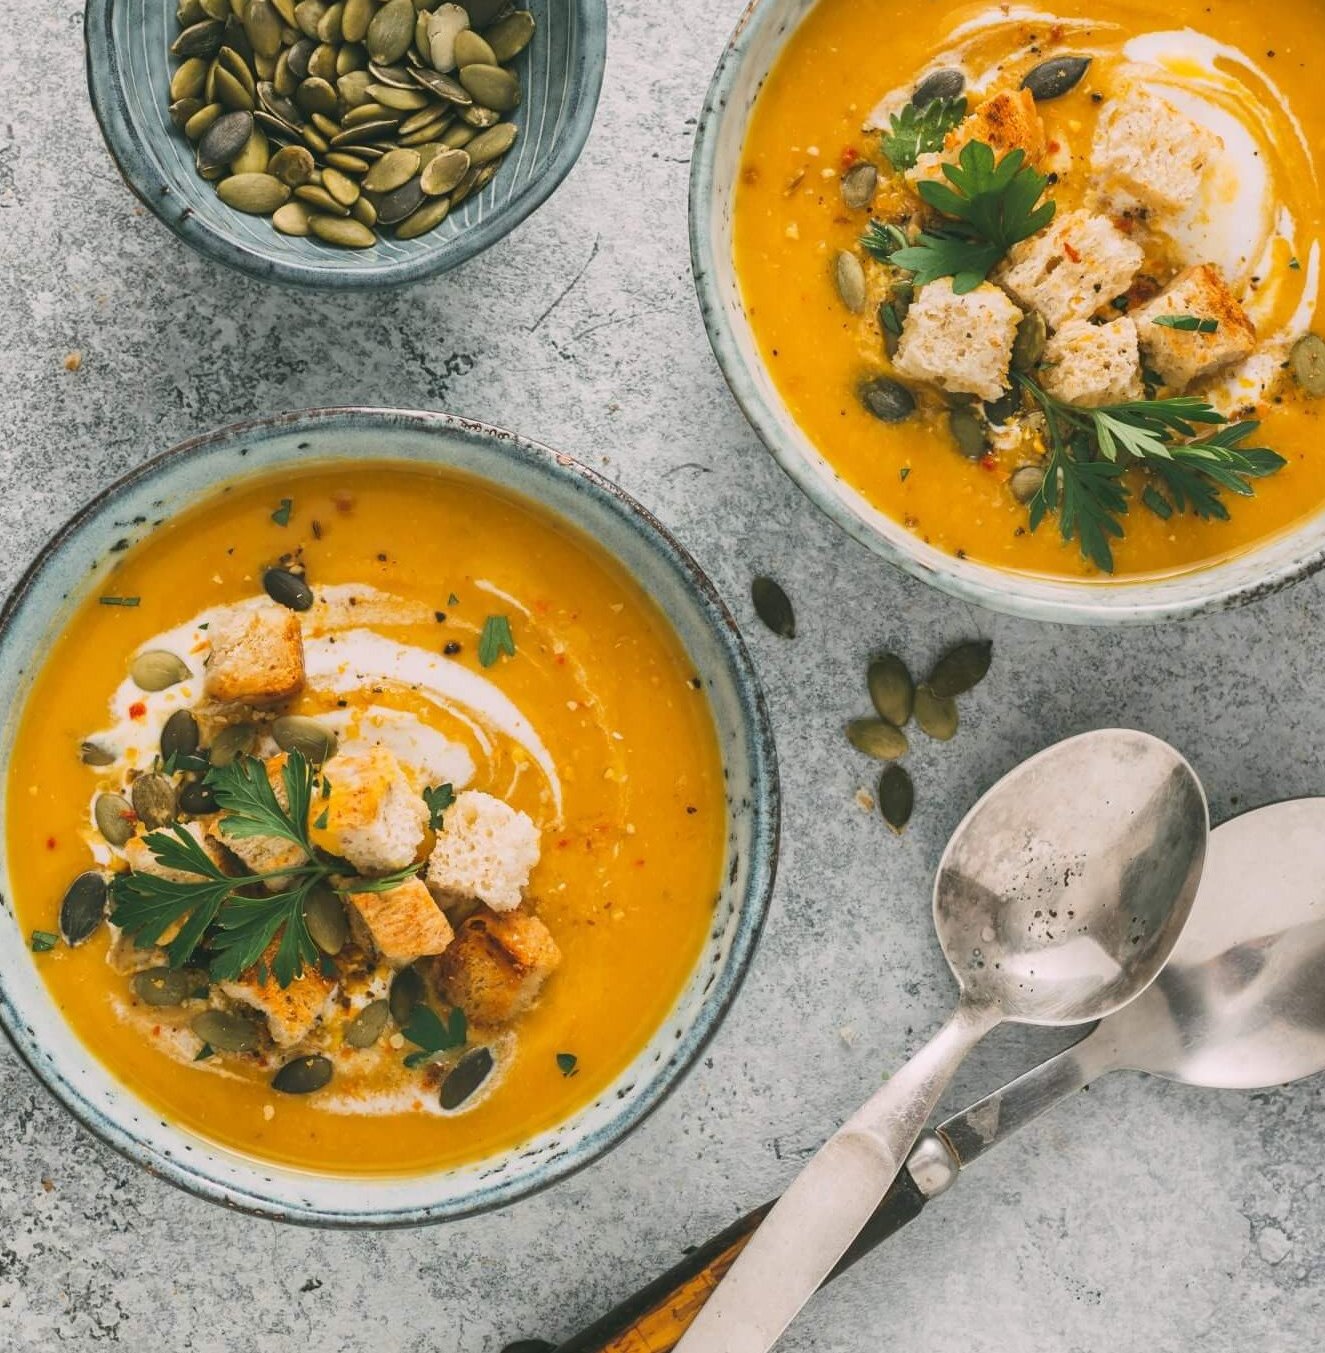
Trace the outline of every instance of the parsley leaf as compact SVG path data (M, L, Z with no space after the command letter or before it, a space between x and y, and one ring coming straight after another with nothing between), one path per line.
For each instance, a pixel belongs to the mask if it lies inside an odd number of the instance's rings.
M430 828L435 832L442 828L444 811L456 801L452 784L448 783L435 787L425 788L421 794L430 812Z
M927 205L950 219L941 226L921 232L914 244L892 251L888 259L893 265L914 273L917 286L950 276L955 293L964 294L977 288L1012 246L1044 228L1054 218L1056 203L1041 200L1049 180L1025 163L1025 152L1016 148L996 163L993 149L982 142L972 142L963 147L957 165L945 164L942 171L950 183L922 182L916 190Z
M915 166L920 155L942 150L947 134L961 123L967 112L967 99L962 96L952 99L937 99L919 108L908 102L899 113L890 116L890 131L882 135L881 143L883 151L896 173L901 173Z
M861 237L860 243L863 249L875 259L882 262L891 262L893 255L900 250L907 248L910 243L909 237L901 227L894 224L871 220L865 235Z
M1204 334L1213 334L1219 330L1219 320L1212 318L1202 318L1189 314L1158 315L1152 319L1152 323L1158 326L1180 331Z
M37 953L48 952L55 948L59 941L60 937L57 933L34 929L31 933L30 940L30 947L32 952Z
M486 617L479 641L478 650L480 665L485 668L492 666L504 651L510 658L516 655L516 647L508 618L504 615Z
M276 510L271 513L271 521L282 527L287 527L290 521L293 507L293 500L289 498L282 498Z
M419 1051L408 1054L404 1060L405 1065L412 1068L425 1064L438 1053L463 1046L467 1040L468 1032L466 1017L459 1007L453 1008L445 1021L427 1005L419 1004L401 1030L407 1041L415 1044Z
M217 980L232 980L260 962L279 934L279 942L270 964L271 973L281 987L286 987L302 973L305 966L317 968L319 953L307 928L304 911L309 891L319 880L319 876L306 876L295 881L293 887L276 893L252 897L235 894L229 898L217 918L217 929L210 942L215 954L210 966L211 976Z

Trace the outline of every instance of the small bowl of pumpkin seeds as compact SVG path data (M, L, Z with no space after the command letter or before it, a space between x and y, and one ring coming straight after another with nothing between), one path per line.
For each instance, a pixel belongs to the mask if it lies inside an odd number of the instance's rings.
M535 210L565 177L581 152L595 110L605 62L606 0L108 0L89 0L86 17L89 87L106 142L129 187L176 235L205 255L256 276L288 284L325 288L394 286L448 270L487 248Z

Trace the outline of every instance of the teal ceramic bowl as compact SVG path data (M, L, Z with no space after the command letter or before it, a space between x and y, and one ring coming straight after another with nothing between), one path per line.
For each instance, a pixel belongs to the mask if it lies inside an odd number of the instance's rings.
M398 1177L335 1176L276 1166L226 1149L164 1119L105 1068L65 1022L46 987L14 913L5 835L0 831L0 1025L32 1071L89 1131L143 1167L198 1196L266 1217L307 1224L384 1227L449 1219L510 1203L581 1168L621 1140L663 1099L701 1052L736 995L766 915L774 878L779 824L779 792L773 736L757 678L734 621L698 566L655 519L619 489L573 460L511 434L440 414L351 409L291 414L222 430L162 453L98 495L49 542L0 611L0 765L8 766L18 719L41 654L83 599L101 585L127 522L160 520L210 494L226 481L313 462L416 462L466 472L567 521L616 557L660 607L691 657L711 703L724 766L728 821L726 858L709 934L682 994L634 1062L591 1103L557 1126L503 1153L449 1170Z
M167 86L176 61L167 50L178 31L173 0L88 0L85 19L88 82L92 103L108 147L130 189L176 236L209 258L265 280L321 289L378 288L406 284L449 270L488 248L530 215L566 177L583 148L595 112L606 61L606 0L528 0L537 23L534 39L515 64L523 85L523 103L509 118L520 126L520 137L493 181L433 230L412 241L382 236L371 249L351 250L278 233L266 217L248 216L225 205L195 170L192 147L169 121Z

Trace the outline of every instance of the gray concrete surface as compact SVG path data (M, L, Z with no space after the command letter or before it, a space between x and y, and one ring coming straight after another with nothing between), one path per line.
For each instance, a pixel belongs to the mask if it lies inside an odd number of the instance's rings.
M900 576L822 520L762 450L726 390L703 335L689 278L684 215L694 119L740 0L614 3L610 68L595 131L579 167L554 199L500 247L459 273L397 295L320 300L254 285L188 254L121 186L85 102L79 8L51 0L17 0L0 42L0 374L0 587L7 588L54 526L98 487L173 441L252 414L345 401L443 409L507 425L602 467L679 532L745 621L776 717L787 803L781 878L768 930L741 999L703 1062L668 1104L610 1157L546 1194L475 1222L387 1235L311 1233L229 1215L145 1176L93 1141L0 1049L0 1351L111 1346L176 1353L284 1353L307 1346L339 1353L492 1353L517 1336L563 1337L786 1180L809 1151L947 1013L953 990L928 925L929 879L948 833L978 791L1020 758L1064 734L1119 721L1168 737L1196 762L1219 817L1245 805L1322 790L1322 579L1245 612L1187 627L1096 634L1019 623L971 610ZM1100 1350L1298 1351L1318 1344L1325 1287L1325 1175L1320 1082L1257 1095L1204 1093L1117 1075L981 1162L957 1190L810 1308L783 1345L791 1353L1096 1353ZM992 679L963 704L964 730L953 744L912 758L920 795L913 831L897 841L852 801L868 770L843 752L838 725L860 709L866 652L889 644L921 666L947 641L979 633L996 641ZM962 1074L953 1104L1020 1070L1046 1042L1014 1031L994 1037ZM802 633L790 644L765 633L750 614L748 582L760 570L777 574L795 599Z

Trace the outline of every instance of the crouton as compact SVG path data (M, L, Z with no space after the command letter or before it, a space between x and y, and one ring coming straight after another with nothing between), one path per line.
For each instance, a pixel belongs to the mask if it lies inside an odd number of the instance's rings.
M453 943L434 963L434 978L446 1000L461 1007L470 1021L479 1025L501 1025L519 1017L534 1004L544 985L561 960L560 952L546 926L536 917L520 911L498 915L485 909L463 921Z
M1243 360L1254 351L1257 336L1255 326L1228 287L1218 267L1209 263L1183 269L1160 295L1133 312L1145 358L1168 386L1179 391L1235 362ZM1218 327L1211 333L1171 328L1155 322L1160 317L1190 316L1215 322Z
M252 609L235 608L212 619L208 633L211 649L204 680L204 692L219 704L271 705L288 699L303 689L305 677L302 631L296 612L276 604Z
M1085 320L1117 296L1127 292L1145 259L1141 248L1105 217L1080 210L1058 215L1044 231L1014 246L993 277L1023 308L1039 310L1052 330L1074 320Z
M996 400L1007 386L1011 355L1022 313L996 286L986 283L964 295L954 293L951 279L944 278L922 287L907 314L893 364L899 375L934 384L945 391L975 395L985 400Z
M1044 388L1054 397L1080 406L1091 407L1142 398L1144 394L1136 325L1130 317L1122 317L1102 326L1079 320L1069 321L1049 341L1044 351L1042 375Z
M428 864L427 885L443 907L468 898L480 899L495 911L509 911L519 906L530 873L540 858L539 830L528 816L489 794L471 790L462 792L447 811Z
M1028 164L1038 163L1046 149L1045 128L1030 91L1020 90L1013 92L1000 92L983 101L946 137L943 151L921 155L906 177L913 186L925 180L943 180L943 163L956 163L963 148L971 142L980 142L990 146L999 161L1014 149L1024 150Z
M363 939L368 940L372 950L390 963L408 964L421 957L437 955L443 952L453 939L452 928L441 908L421 880L413 878L387 891L350 893L348 897L353 922L357 920L356 937L364 948Z
M168 958L165 949L157 945L140 947L119 927L109 924L111 939L106 952L106 962L117 975L129 976L150 968L167 964ZM176 925L174 929L176 935L180 927Z
M1120 209L1161 213L1181 211L1198 197L1203 177L1224 150L1223 140L1147 87L1133 81L1125 83L1098 121L1093 150L1093 167L1101 198Z
M235 836L226 834L225 825L228 814L223 811L219 819L220 838L226 848L239 858L252 873L273 873L273 877L266 879L265 886L272 891L280 891L289 881L287 876L276 871L295 868L308 862L306 851L292 841L279 836ZM283 781L282 772L287 759L283 753L269 759L264 763L267 777L282 808L288 809L288 798Z
M394 755L383 747L376 746L361 754L345 754L333 758L324 769L332 790L328 798L319 801L318 820L325 811L325 825L314 827L313 838L318 846L349 861L357 872L367 875L384 874L403 869L415 861L426 834L429 812L420 794L411 787Z
M123 847L123 854L131 869L136 872L176 882L196 882L198 876L185 871L166 867L158 861L144 835L136 835L128 840ZM179 826L199 845L210 860L219 868L223 868L224 856L215 841L206 834L201 824L197 822L190 822ZM166 834L173 834L173 827Z
M265 1016L272 1039L281 1048L294 1046L307 1037L326 1014L337 985L316 968L305 964L301 975L283 989L271 971L278 944L272 943L263 956L265 980L260 980L257 970L250 970L237 979L222 981L218 984L220 991L231 1000L250 1006Z

